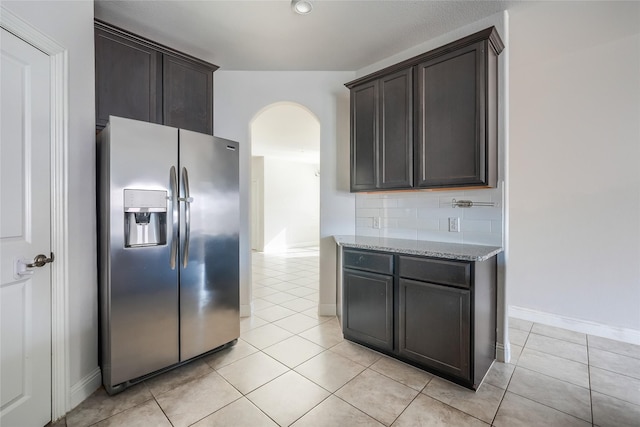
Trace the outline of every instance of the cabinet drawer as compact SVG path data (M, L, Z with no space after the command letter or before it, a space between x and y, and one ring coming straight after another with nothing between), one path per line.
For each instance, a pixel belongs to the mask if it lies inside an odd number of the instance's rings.
M343 254L343 266L346 268L350 268L375 272L386 274L393 274L393 255L389 254L365 251L348 249L344 249Z
M452 261L424 258L401 256L399 258L399 273L400 277L412 279L427 282L469 288L471 281L471 263L467 262Z

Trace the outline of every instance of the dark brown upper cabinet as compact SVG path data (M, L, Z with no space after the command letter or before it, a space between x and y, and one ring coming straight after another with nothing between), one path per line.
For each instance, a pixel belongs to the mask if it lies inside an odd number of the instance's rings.
M497 158L498 86L497 59L504 46L495 28L492 27L346 84L351 91L351 113L352 123L351 146L351 191L374 191L398 189L481 187L496 187L498 164Z
M379 189L405 188L412 185L413 175L412 149L413 143L413 70L405 69L358 86L351 90L352 143L351 148L351 191Z
M162 113L158 103L157 96L162 94L162 54L151 47L147 46L108 30L100 28L96 22L95 37L96 118L96 124L100 129L104 127L112 115L155 123L162 123Z
M381 78L379 82L380 103L379 140L379 187L383 189L404 188L413 184L413 157L412 153L413 141L413 73L411 69L406 69Z
M419 106L418 137L416 148L416 186L425 188L467 186L484 186L495 187L497 180L497 92L497 55L492 55L485 42L481 41L417 65ZM488 61L495 62L490 76L487 65Z
M166 125L213 134L213 117L212 113L213 97L213 73L210 67L206 67L192 61L188 61L180 58L165 54L163 58L163 117Z
M213 135L213 72L219 67L153 42L146 39L100 21L95 20L96 127L100 131L106 124L110 115L113 115L172 126Z
M378 106L377 102L378 96L378 80L361 85L351 90L351 190L356 191L377 188L378 184L378 142L377 138L378 132Z

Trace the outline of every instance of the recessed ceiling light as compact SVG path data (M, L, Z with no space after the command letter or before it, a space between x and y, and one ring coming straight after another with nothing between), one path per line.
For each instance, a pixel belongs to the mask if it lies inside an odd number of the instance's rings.
M291 5L292 9L297 13L303 15L309 14L312 11L313 7L310 1L306 0L292 0Z

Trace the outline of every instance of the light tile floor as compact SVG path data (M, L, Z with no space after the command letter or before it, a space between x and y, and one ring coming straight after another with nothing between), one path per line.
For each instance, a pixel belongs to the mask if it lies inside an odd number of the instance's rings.
M295 250L275 255L253 253L253 292L254 316L241 319L241 337L235 346L144 382L110 398L101 388L56 425L63 426L208 426L448 426L640 426L640 347L516 319L509 320L513 356L510 364L496 363L476 393L344 340L336 318L318 316L318 251L312 248Z

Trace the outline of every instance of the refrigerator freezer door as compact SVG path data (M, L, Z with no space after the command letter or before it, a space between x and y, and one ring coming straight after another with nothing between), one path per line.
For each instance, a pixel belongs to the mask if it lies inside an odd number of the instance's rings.
M180 129L180 135L180 227L181 244L180 253L180 360L184 361L239 338L239 200L238 143Z
M171 269L171 239L174 234L172 197L170 185L170 168L177 164L178 129L111 116L108 127L100 136L101 164L101 237L101 307L103 383L108 388L179 362L178 323L178 269ZM125 215L135 215L124 211L125 189L162 191L168 198L164 215L166 242L152 246L125 247ZM141 228L148 226L141 221Z

